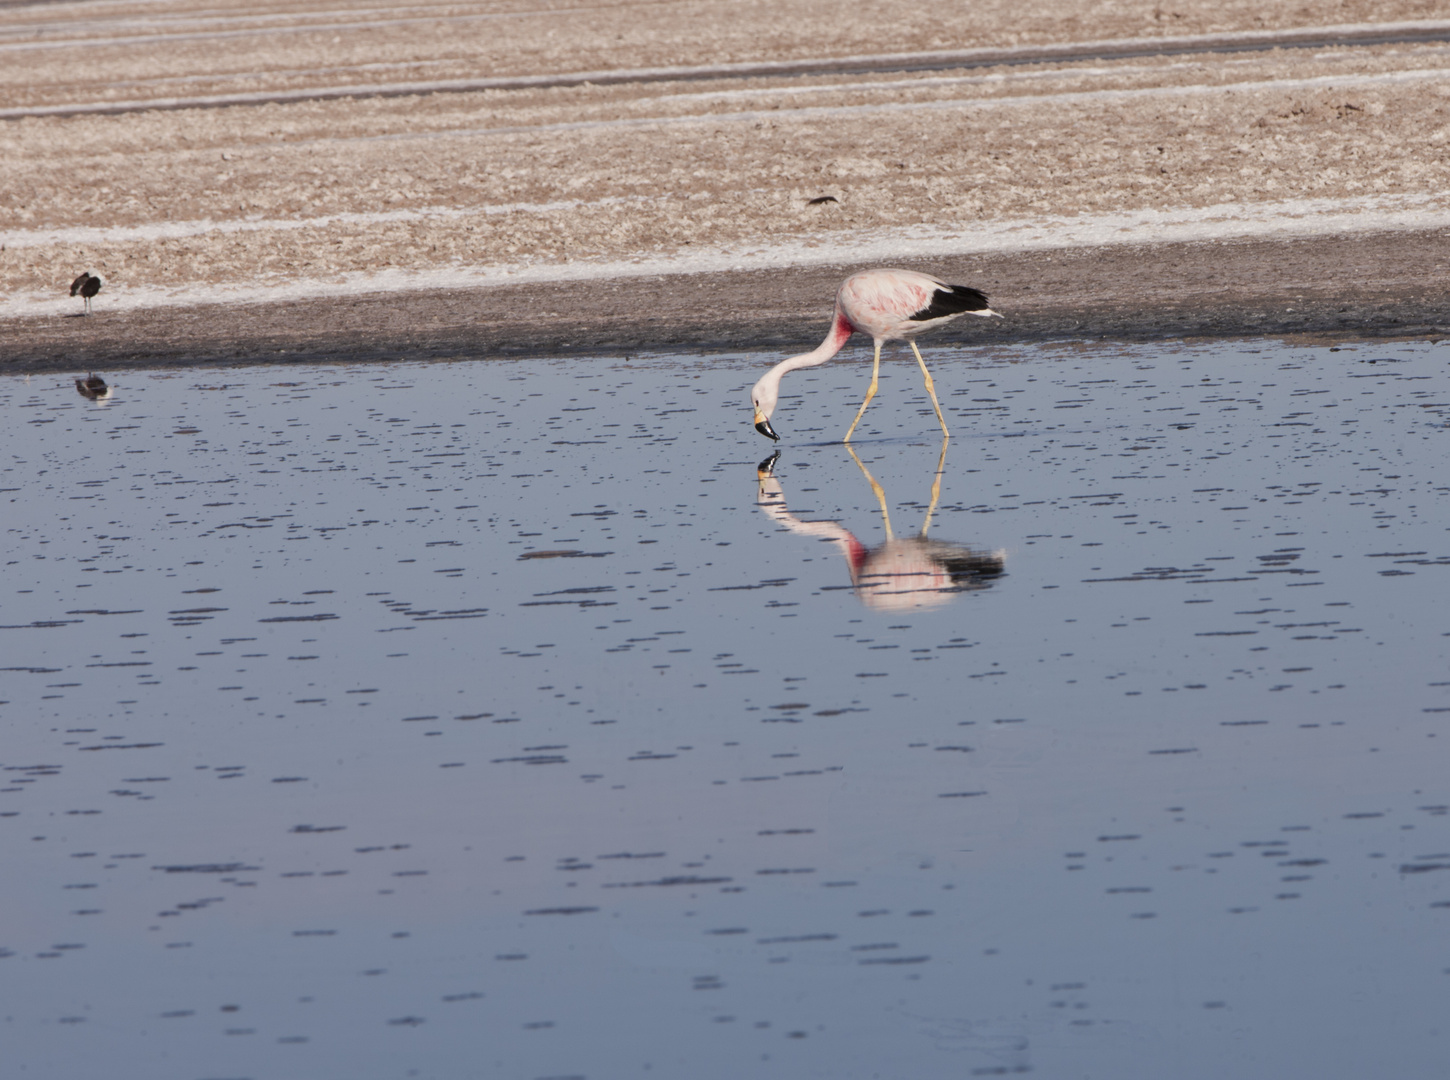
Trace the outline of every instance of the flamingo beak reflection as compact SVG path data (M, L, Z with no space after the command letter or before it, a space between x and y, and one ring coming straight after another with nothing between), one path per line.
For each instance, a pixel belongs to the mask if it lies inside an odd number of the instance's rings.
M779 441L780 437L773 429L768 419L762 415L759 411L756 411L754 427L761 434L775 441Z

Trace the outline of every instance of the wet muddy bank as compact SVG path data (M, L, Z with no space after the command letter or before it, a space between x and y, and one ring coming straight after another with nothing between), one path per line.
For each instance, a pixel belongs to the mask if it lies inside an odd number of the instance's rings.
M9 320L0 324L0 371L8 373L327 360L358 361L462 357L613 353L687 347L706 350L805 349L823 332L835 286L854 266L811 267L568 282L252 304L224 304L113 312L99 298L96 316ZM1434 337L1450 333L1450 303L1438 282L1447 260L1447 238L1440 232L1397 232L1353 236L1110 247L936 259L914 267L984 288L1006 318L999 322L961 321L926 340L958 344L1110 339L1128 341L1294 334L1333 338Z

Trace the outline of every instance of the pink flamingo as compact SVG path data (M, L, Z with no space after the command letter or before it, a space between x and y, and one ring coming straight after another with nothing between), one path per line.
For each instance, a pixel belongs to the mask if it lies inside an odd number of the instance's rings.
M913 339L915 335L965 314L987 317L1001 316L990 308L986 295L975 288L948 284L928 275L901 269L874 269L852 275L839 287L831 329L822 344L811 352L784 360L765 374L751 390L755 427L761 434L779 441L769 419L777 403L780 381L790 371L823 364L838 352L853 332L859 330L872 336L874 343L873 375L867 394L843 440L847 443L877 390L881 349L884 341L906 339L912 346L944 435L949 436L935 392L932 378Z

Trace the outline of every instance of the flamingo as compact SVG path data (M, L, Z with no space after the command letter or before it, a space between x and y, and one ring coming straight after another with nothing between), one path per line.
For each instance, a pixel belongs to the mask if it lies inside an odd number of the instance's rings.
M838 291L832 325L823 343L812 352L786 359L772 368L752 388L755 429L772 440L780 440L769 421L777 403L781 378L788 372L825 363L836 354L855 330L870 334L874 341L873 375L867 394L843 440L847 444L878 387L881 347L884 341L904 339L911 344L945 437L949 437L930 374L913 339L915 335L966 313L986 317L1001 316L990 308L987 296L975 288L949 284L929 275L902 269L877 269L860 272L846 279Z

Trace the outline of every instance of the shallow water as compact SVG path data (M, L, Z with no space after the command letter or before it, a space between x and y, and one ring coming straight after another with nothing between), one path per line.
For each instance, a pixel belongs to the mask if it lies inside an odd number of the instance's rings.
M5 1057L16 1075L209 1078L506 1077L1145 1077L1445 1075L1450 906L1449 693L1445 452L1450 349L1422 344L1314 349L1255 342L1197 347L929 351L954 435L945 454L910 359L892 361L851 455L838 443L867 381L861 355L785 380L779 458L751 429L745 391L773 356L474 362L115 374L108 402L84 401L65 378L0 379L5 581L0 653L0 971Z

